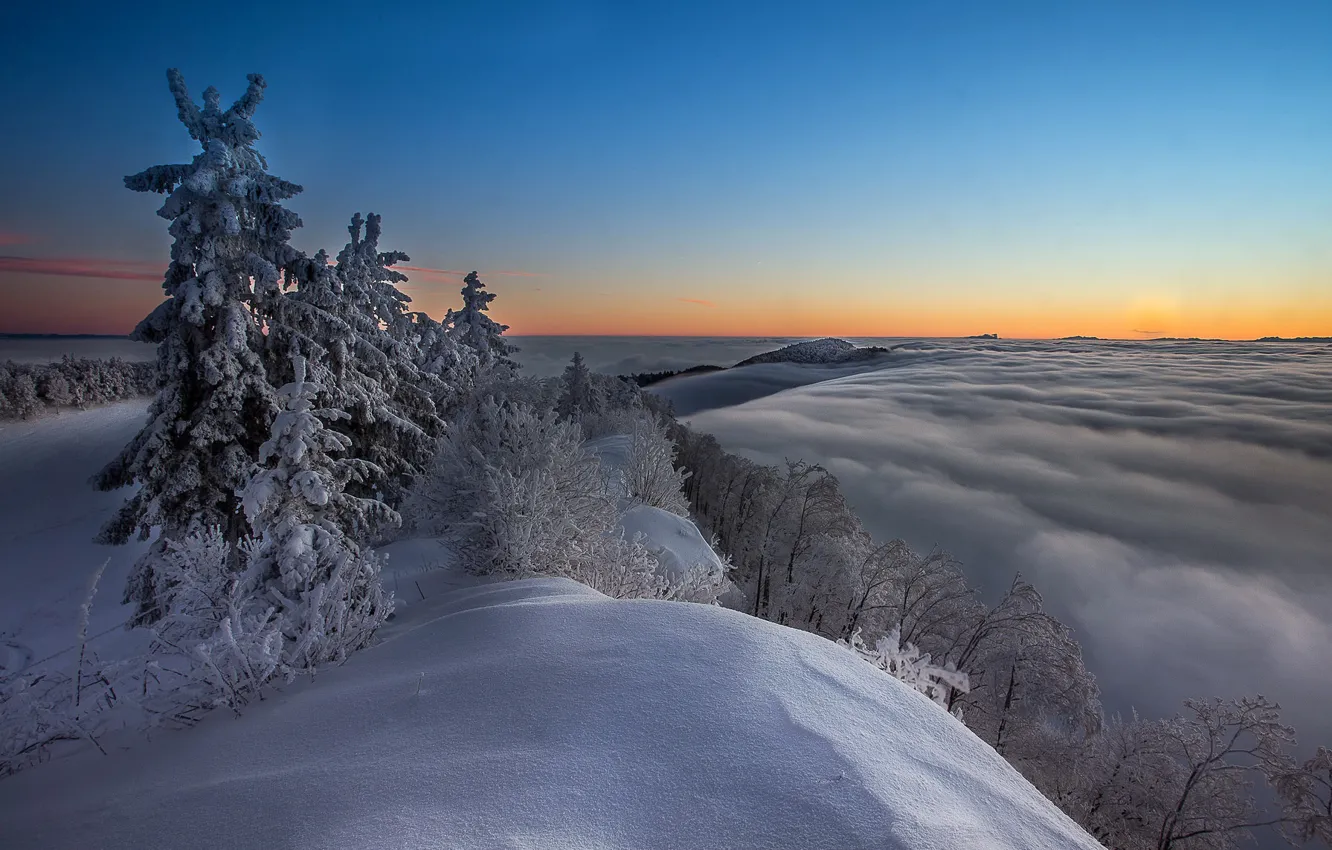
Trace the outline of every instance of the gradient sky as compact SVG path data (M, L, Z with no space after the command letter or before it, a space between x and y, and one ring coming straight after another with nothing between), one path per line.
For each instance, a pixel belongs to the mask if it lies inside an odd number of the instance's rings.
M229 104L255 70L270 82L256 119L272 172L307 188L289 204L306 222L293 241L304 250L340 248L351 212L377 211L385 217L384 245L412 255L411 293L432 314L457 302L458 272L477 268L500 295L493 312L517 333L805 335L1203 336L1330 335L1332 322L1332 3L879 2L645 3L22 3L0 12L0 68L6 91L0 117L0 332L125 332L158 302L169 242L157 197L125 191L120 178L152 164L187 161L197 150L176 117L163 72L179 66L195 96L215 84Z

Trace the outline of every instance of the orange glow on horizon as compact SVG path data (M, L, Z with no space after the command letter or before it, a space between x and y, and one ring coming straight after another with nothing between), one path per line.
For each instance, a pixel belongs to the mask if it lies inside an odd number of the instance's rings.
M1239 339L1332 335L1332 295L1313 288L1303 296L1271 297L1253 291L1200 301L1168 296L1088 294L1020 301L1014 295L998 293L968 299L924 292L885 306L886 296L844 295L830 303L818 295L777 293L755 299L713 289L673 295L631 291L579 293L550 279L521 282L511 278L489 281L498 295L491 313L515 335L767 337L960 337L993 332L1002 337L1036 339L1078 335L1115 339L1140 339L1164 336ZM12 274L0 276L0 301L7 306L0 318L0 333L126 334L161 301L161 287L150 282ZM454 285L408 284L404 287L414 299L412 307L438 317L459 303Z

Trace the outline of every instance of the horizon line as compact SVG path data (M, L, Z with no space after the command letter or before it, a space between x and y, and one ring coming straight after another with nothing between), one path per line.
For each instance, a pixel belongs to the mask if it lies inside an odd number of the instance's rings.
M1132 337L1101 337L1077 335L1057 336L1004 336L997 333L994 337L920 334L879 336L860 334L837 335L833 334L810 335L806 334L704 334L594 333L518 333L504 335L510 339L531 338L667 339L777 339L810 340L831 338L840 339L876 339L893 340L938 339L990 341L1071 341L1146 342L1160 341L1239 342L1312 340L1317 341L1332 340L1332 334L1283 337L1275 334L1257 337L1204 337L1182 336ZM17 338L101 338L130 340L131 334L78 332L72 333L32 331L28 332L0 331L0 337Z

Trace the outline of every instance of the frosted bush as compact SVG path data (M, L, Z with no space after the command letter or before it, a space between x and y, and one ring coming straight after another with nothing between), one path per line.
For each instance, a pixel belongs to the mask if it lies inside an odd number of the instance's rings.
M675 466L676 449L663 428L653 421L641 415L634 420L629 431L630 449L623 472L630 499L636 502L665 510L680 516L689 516L688 504L683 492L684 483L689 473Z
M966 693L970 690L967 675L950 667L942 667L931 664L931 655L922 652L910 643L903 645L900 641L900 630L895 626L889 633L879 638L873 647L868 647L860 636L860 629L855 630L847 641L839 641L839 645L845 646L880 669L924 694L941 707L947 708L952 692Z
M661 574L655 559L638 539L625 539L617 528L618 504L602 473L598 459L584 446L580 424L524 404L486 399L472 404L445 438L432 475L419 486L410 506L419 532L447 536L466 557L475 572L514 578L547 575L572 578L614 597L681 598L707 595L704 579L693 577L676 587Z

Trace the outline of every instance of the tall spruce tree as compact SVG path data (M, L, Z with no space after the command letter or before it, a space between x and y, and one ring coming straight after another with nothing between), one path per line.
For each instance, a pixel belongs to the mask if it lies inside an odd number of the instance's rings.
M376 379L384 399L378 402L375 389L359 392L346 408L351 415L348 433L353 439L352 454L376 462L399 484L425 468L433 458L435 440L444 430L434 399L446 397L447 390L440 375L420 369L413 331L412 313L406 307L412 300L396 286L408 277L392 266L409 258L404 252L380 252L378 243L382 232L381 217L371 212L363 219L357 212L348 228L351 239L338 254L336 272L341 285L342 303L348 315L348 322L357 332L362 344L375 350L362 356L374 368L369 377Z
M246 93L224 112L216 88L205 90L202 108L191 100L181 73L173 68L166 73L182 124L203 149L189 164L154 166L124 179L128 189L168 195L158 215L170 221L171 259L162 285L167 298L132 332L135 339L158 344L158 391L144 427L93 482L102 490L137 484L140 488L102 529L99 542L122 544L136 534L145 540L156 526L162 532L156 546L135 565L124 598L135 605L139 621L157 617L157 592L153 566L168 540L182 537L195 527L220 526L233 548L247 531L236 492L244 485L278 406L274 390L266 374L263 319L283 297L280 280L308 262L287 241L301 220L279 203L301 192L301 187L266 173L266 162L253 145L260 135L251 120L266 87L262 76L252 73Z
M349 485L351 493L365 497L379 497L396 504L401 490L433 457L433 443L444 427L437 414L432 393L436 379L419 373L411 339L411 319L403 306L410 300L393 285L406 276L388 267L406 256L396 252L382 255L378 252L379 218L372 214L368 222L357 214L349 228L352 239L339 254L335 267L322 250L299 272L296 290L278 302L269 320L270 374L274 379L292 380L291 357L305 357L312 381L321 386L325 405L345 411L348 416L330 426L350 439L349 456L372 461L374 471Z

